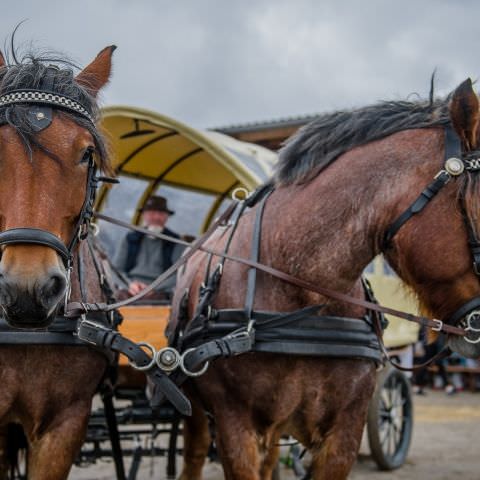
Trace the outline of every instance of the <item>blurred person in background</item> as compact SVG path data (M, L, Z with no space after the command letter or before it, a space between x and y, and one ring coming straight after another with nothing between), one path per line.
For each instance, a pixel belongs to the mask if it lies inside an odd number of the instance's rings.
M128 288L120 290L117 295L120 300L136 295L144 289L172 265L176 262L181 255L185 247L166 240L159 239L144 233L134 231L127 234L122 241L114 259L114 266L122 273L128 284ZM166 198L161 196L151 196L147 201L141 211L142 215L142 226L153 233L161 233L176 238L181 238L178 234L165 226L169 217L175 213L169 209ZM170 300L175 287L176 275L172 275L157 289L144 296L144 300Z

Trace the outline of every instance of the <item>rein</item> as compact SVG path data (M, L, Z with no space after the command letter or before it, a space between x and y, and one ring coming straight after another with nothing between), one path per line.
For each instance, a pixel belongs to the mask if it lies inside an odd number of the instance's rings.
M109 305L103 304L83 304L76 302L68 304L66 316L74 317L89 311L95 312L102 311L106 312L132 303L140 299L173 273L191 257L197 249L218 257L245 265L273 276L281 280L293 285L333 299L358 306L384 314L388 314L429 327L435 331L448 333L465 337L466 333L464 329L443 323L441 320L414 315L379 305L370 301L355 298L349 295L332 290L295 277L282 271L255 261L221 252L202 246L206 239L205 235L193 244L162 234L149 231L103 214L95 212L94 216L99 219L140 232L145 233L157 238L192 247L188 252L144 290L135 296L124 301Z

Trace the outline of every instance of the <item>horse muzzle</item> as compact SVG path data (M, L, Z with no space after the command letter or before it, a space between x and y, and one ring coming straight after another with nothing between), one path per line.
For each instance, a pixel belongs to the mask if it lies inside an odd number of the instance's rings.
M14 277L5 273L0 270L0 303L6 320L12 327L19 328L44 328L51 324L55 316L57 309L64 297L67 289L67 279L65 274L57 267L52 267L47 273L41 277L35 279L29 278L27 283L20 281Z

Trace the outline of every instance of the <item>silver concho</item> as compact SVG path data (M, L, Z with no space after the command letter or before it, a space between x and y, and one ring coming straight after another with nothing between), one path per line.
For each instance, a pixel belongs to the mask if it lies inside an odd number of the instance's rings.
M449 174L453 176L457 176L463 173L465 167L461 159L454 157L450 157L452 158L447 159L445 163L445 169Z

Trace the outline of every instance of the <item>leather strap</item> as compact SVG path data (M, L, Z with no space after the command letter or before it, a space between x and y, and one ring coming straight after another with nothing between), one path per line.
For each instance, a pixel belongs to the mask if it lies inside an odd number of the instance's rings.
M248 331L244 329L240 329L224 336L204 343L190 352L185 358L185 365L190 370L194 370L207 361L222 357L228 357L235 356L252 351L255 343L255 330Z
M183 415L191 415L191 404L184 395L165 373L160 370L152 360L152 359L139 345L123 336L117 331L91 321L85 319L80 321L78 325L78 338L101 349L109 350L123 354L137 367L143 368L151 364L151 367L145 371L146 376L149 378L155 387L151 403L152 409L159 406L158 399L164 395Z
M259 256L261 240L261 228L264 209L267 200L272 191L272 189L264 195L259 204L256 214L251 247L251 254L250 256L251 260L258 262L259 260ZM248 272L247 283L247 288L245 304L245 313L247 320L251 319L254 305L256 285L257 269L251 267Z
M365 319L315 315L322 305L313 305L297 311L285 313L256 311L253 315L256 323L238 328L245 319L244 309L230 309L214 311L210 320L185 334L183 345L190 348L184 349L184 366L191 372L197 372L207 362L221 357L226 358L250 352L276 353L303 356L319 356L366 359L381 363L382 355L377 337L369 320ZM185 382L188 377L184 371L177 370L170 376L178 386Z
M191 257L197 249L225 259L255 268L274 277L300 288L305 289L336 300L386 314L388 314L429 327L435 330L465 337L466 332L461 328L446 324L441 321L411 314L379 305L373 302L355 298L349 295L326 288L298 278L272 267L244 258L217 251L202 245L201 239L191 245L184 241L168 237L170 241L191 246L191 250L152 284L156 286L178 269L187 260ZM127 301L121 302L109 306L105 304L91 304L83 305L77 302L70 303L67 312L67 316L76 317L88 311L109 311L142 298L144 291ZM96 213L95 215L99 218L127 228L142 231L140 227L133 227L129 224L112 218L105 215ZM164 234L155 234L149 231L149 235L164 239Z
M101 303L86 304L81 302L72 302L68 304L65 314L68 317L77 317L90 311L101 311L108 312L133 303L141 299L164 282L168 278L178 270L180 266L186 263L193 255L213 233L219 225L223 224L228 219L235 208L236 204L232 203L227 209L209 228L201 237L191 244L182 240L161 234L156 234L143 228L135 227L135 230L157 238L166 239L170 241L190 247L188 251L182 255L178 261L163 273L153 282L147 287L135 296L119 302L111 304ZM110 222L114 224L128 228L132 227L130 224L99 213L95 213L96 217Z
M395 235L406 222L415 215L421 212L434 196L448 183L451 178L450 174L447 172L442 170L428 186L423 190L419 196L388 228L385 235L382 249L385 250L389 248L391 241Z
M457 323L458 322L466 315L473 310L474 310L479 307L480 307L480 297L476 297L471 300L462 306L452 314L449 320L453 323Z
M40 244L52 248L60 255L64 262L67 265L71 258L70 252L61 240L55 235L48 231L36 228L14 228L0 233L0 245L23 244Z

